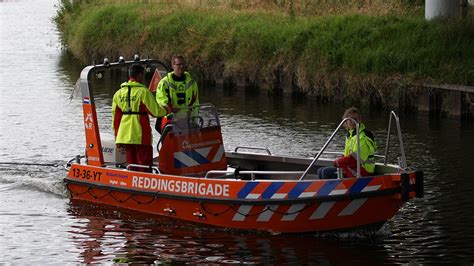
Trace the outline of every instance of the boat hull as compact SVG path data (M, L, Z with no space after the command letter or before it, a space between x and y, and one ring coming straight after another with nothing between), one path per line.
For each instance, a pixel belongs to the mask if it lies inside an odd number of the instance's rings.
M395 214L407 199L403 197L403 191L407 192L408 198L416 197L416 181L419 174L414 172L405 174L409 184L407 188L401 188L402 175L388 175L355 179L319 180L298 181L294 180L249 180L197 178L136 172L87 165L73 164L65 180L72 199L108 205L213 226L235 229L264 231L276 233L294 233L336 231L369 226L375 224L381 225Z

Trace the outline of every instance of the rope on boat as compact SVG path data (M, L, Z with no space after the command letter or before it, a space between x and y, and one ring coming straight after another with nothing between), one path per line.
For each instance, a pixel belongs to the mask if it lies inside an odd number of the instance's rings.
M243 213L239 211L239 210L235 208L234 204L230 204L228 208L220 212L215 212L209 209L203 202L199 202L200 206L205 213L214 216L218 216L222 215L231 210L240 215L247 217L257 216L267 211L270 211L277 214L284 216L292 215L297 214L301 212L310 207L310 204L306 204L300 209L293 212L280 212L271 208L271 206L267 206L260 211L253 213ZM95 199L102 199L109 196L117 202L120 203L125 203L131 199L140 205L146 205L150 204L159 199L155 196L149 196L152 198L148 201L141 201L136 199L134 194L130 194L127 199L120 199L115 195L114 195L112 190L107 190L107 192L99 196L93 193L94 188L88 187L85 191L77 193L72 193L73 197L81 196L87 193L88 194ZM67 185L70 192L71 190L68 183Z
M110 190L105 193L101 196L96 196L98 195L93 194L91 190L92 190L89 186L87 191L91 197L92 196L95 199L102 199L106 197L111 191Z
M242 213L237 209L237 211L234 207L234 205L231 205L230 208L236 213L245 217L249 217L256 216L261 214L267 210L267 208L265 208L261 211L254 213L251 214L251 213L246 214Z
M124 200L120 199L117 199L116 196L113 195L112 191L108 191L110 192L106 193L107 196L107 194L115 200L120 203L124 203L131 199L134 195L132 194L128 195L130 196ZM105 198L105 195L104 196Z
M271 209L268 205L268 208L269 210L277 214L284 215L282 216L288 215L292 215L297 214L301 212L310 207L310 204L305 204L305 206L299 210L289 213L287 212L280 212L276 210Z
M133 197L132 196L132 200L134 200L137 204L142 205L146 205L151 203L157 199L157 198L155 195L150 201L146 202L142 202L137 200Z
M77 193L72 193L72 196L75 197L83 195L87 193L88 194L95 199L102 199L106 197L106 196L110 196L111 198L120 203L124 203L130 200L131 199L140 205L146 205L150 204L156 200L157 198L158 197L154 196L148 201L142 201L135 199L135 195L132 194L127 198L123 200L122 199L118 199L114 194L113 196L112 190L107 190L107 192L100 196L97 195L93 193L94 188L88 187L85 191ZM70 185L71 184L66 184L67 187L69 191L73 191L69 188Z
M226 209L223 211L218 213L214 212L212 212L209 210L207 208L204 204L203 202L199 202L200 205L204 212L213 216L217 216L221 215L225 213L229 210L232 209L232 205L231 205Z
M71 193L71 195L78 197L76 196L80 196L83 195L87 193L89 193L89 195L93 197L95 196L88 191L92 188L91 187L87 187L87 188L84 192L78 193ZM66 184L67 189L70 191L73 191L70 188L70 184Z
M310 204L306 204L299 210L297 210L293 212L280 212L271 208L271 206L267 206L261 211L254 213L250 214L250 213L246 214L242 213L237 209L238 210L235 209L233 204L231 204L228 208L221 212L217 213L210 210L204 205L205 204L201 202L199 203L204 212L206 212L206 213L214 216L218 216L223 214L227 212L228 210L232 209L234 212L246 217L256 216L261 214L267 211L271 211L271 212L285 216L297 214L303 211L309 207L310 207Z
M233 204L231 204L228 208L221 212L217 213L210 210L204 205L205 204L201 202L199 203L204 212L206 212L206 213L214 216L218 216L223 214L227 212L228 210L232 210L236 213L245 217L250 217L259 215L267 211L271 211L271 212L285 216L297 214L303 211L308 208L311 204L305 204L305 206L299 210L292 212L280 212L276 210L274 210L269 206L267 206L262 210L258 212L245 214L240 212L241 211L235 209Z

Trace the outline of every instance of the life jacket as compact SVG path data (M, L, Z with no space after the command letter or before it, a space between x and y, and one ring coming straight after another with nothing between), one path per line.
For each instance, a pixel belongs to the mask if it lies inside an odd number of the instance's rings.
M112 123L116 140L116 144L137 144L152 145L152 136L150 128L150 124L148 115L156 116L162 116L166 114L166 110L157 104L151 92L141 83L133 81L129 81L121 84L120 89L114 94L112 106Z
M188 72L184 72L185 77L183 81L175 81L172 76L173 76L173 72L169 72L166 77L162 79L158 85L156 96L156 101L162 106L167 106L170 108L182 108L199 105L198 90L197 83L193 80Z
M373 173L374 173L375 167L375 154L377 147L374 139L374 135L370 131L366 130L364 124L360 123L359 125L360 153L361 173L364 177ZM357 162L357 134L355 129L349 131L346 137L345 147L344 152L344 156L340 158L335 161L335 165L342 168L345 176L348 177L352 177L356 176Z

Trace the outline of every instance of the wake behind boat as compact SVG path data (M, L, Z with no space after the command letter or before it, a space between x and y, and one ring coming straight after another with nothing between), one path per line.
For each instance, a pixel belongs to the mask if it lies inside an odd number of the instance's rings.
M68 175L64 180L70 193L71 200L104 204L177 219L225 228L286 233L319 232L365 228L378 228L395 215L403 204L414 197L423 197L423 173L407 167L398 117L391 111L387 136L385 155L380 158L383 162L377 163L373 176L361 177L359 167L355 178L319 179L316 173L318 168L333 165L334 158L322 158L327 146L347 119L342 121L314 158L308 158L274 155L266 148L242 146L226 152L222 140L220 120L216 109L211 105L203 105L181 111L174 116L172 124L166 127L158 143L159 154L154 160L151 173L136 171L150 169L150 165L126 165L122 149L117 148L113 139L107 139L105 134L100 134L93 93L95 80L110 72L125 70L133 64L142 64L149 73L167 69L164 64L156 60L138 60L87 66L81 73L80 82L83 104L84 123L86 135L86 156L76 156L67 163ZM396 122L401 157L397 165L387 163L392 119ZM360 153L356 158L360 162Z

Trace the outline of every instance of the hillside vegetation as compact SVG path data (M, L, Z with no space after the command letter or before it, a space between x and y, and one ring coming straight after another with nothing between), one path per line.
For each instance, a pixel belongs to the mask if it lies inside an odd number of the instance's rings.
M123 55L130 59L135 52L147 57L168 60L172 54L183 54L187 59L193 71L201 73L203 79L213 80L219 78L245 78L257 87L290 84L295 90L328 98L338 95L362 95L376 91L380 95L385 95L394 89L417 83L448 83L462 85L474 85L474 20L472 15L464 19L424 21L422 1L344 0L245 0L223 1L216 0L158 1L70 1L62 0L55 20L62 37L63 45L86 64L104 57L113 58Z

